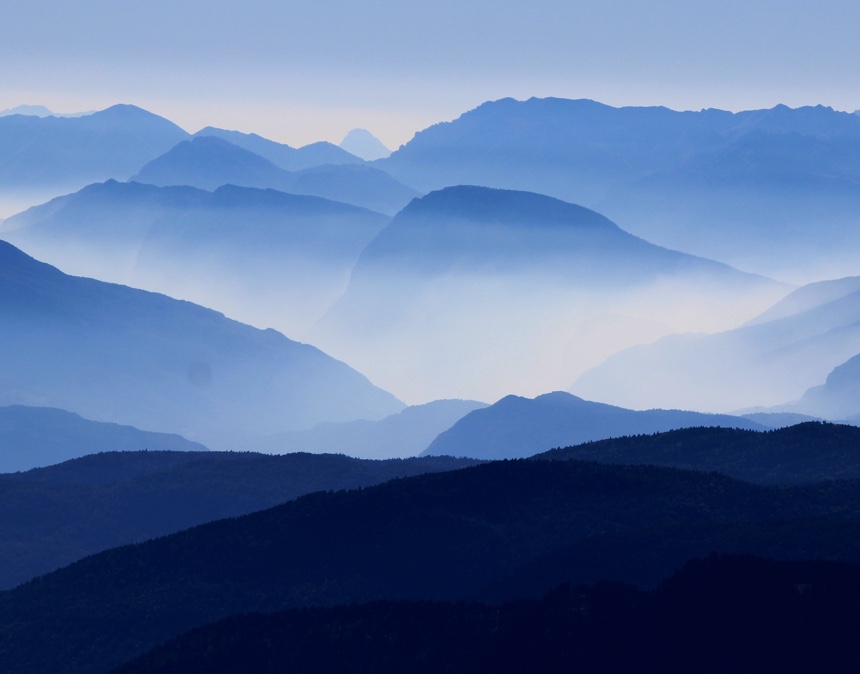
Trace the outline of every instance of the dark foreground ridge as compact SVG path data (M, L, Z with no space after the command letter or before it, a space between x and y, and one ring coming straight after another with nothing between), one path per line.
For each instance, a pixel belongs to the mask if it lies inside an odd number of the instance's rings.
M644 464L695 470L714 471L746 481L763 484L800 484L827 480L860 478L860 427L814 422L806 422L789 427L766 432L759 432L734 428L689 428L651 435L642 435L597 441L570 447L554 449L534 457L543 460L581 460L612 464Z
M860 612L860 567L822 562L786 563L750 557L714 556L692 561L653 592L643 592L624 584L603 583L589 587L563 585L540 600L511 602L501 606L418 602L386 602L329 608L303 609L271 615L244 615L195 630L118 669L115 674L231 674L235 672L317 674L344 671L362 674L461 672L578 672L625 673L633 671L686 672L853 672L860 657Z
M108 550L0 595L0 660L13 671L99 674L192 628L242 613L283 611L290 608L388 600L458 601L473 597L494 580L507 587L495 593L502 601L523 596L516 574L538 560L603 541L623 564L613 569L589 568L588 557L577 557L580 566L536 589L541 595L565 580L575 585L586 579L627 580L643 566L659 579L668 577L683 561L712 551L761 554L783 559L820 558L860 563L860 482L848 481L787 488L755 486L718 475L640 466L606 466L583 462L522 460L490 463L460 470L397 480L357 491L312 494L275 508L235 519L222 520L142 544Z
M0 521L0 589L6 589L102 550L169 534L206 522L238 516L280 504L310 492L365 487L396 478L475 465L476 461L436 457L374 461L335 455L315 455L300 453L276 456L255 453L150 451L100 453L19 474L0 475L0 510L16 514Z

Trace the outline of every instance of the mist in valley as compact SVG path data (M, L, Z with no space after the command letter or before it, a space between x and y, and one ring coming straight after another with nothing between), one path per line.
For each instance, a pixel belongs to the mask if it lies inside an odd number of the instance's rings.
M855 671L860 628L860 83L857 3L561 3L494 0L425 3L119 2L88 0L73 5L5 2L0 29L0 641L0 670L32 674L417 672Z

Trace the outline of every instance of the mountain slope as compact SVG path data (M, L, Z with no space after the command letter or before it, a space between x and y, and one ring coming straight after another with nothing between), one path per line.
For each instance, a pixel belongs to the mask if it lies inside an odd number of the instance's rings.
M361 458L382 459L416 456L424 450L433 439L467 414L486 405L476 401L452 400L440 400L421 405L408 407L402 411L378 421L360 420L338 423L324 423L308 430L284 432L266 439L260 446L262 451L283 452L341 453Z
M356 129L350 130L338 146L345 150L368 161L384 158L390 155L391 151L377 138L372 133L365 129Z
M180 143L144 166L130 180L160 186L187 185L211 191L225 184L271 189L326 198L390 214L397 212L418 194L380 170L361 164L336 164L332 163L304 168L298 171L288 171L256 153L216 136L197 136L190 140Z
M131 105L118 105L86 116L71 118L14 115L0 118L0 183L4 190L52 190L56 193L80 188L87 184L112 178L124 179L142 165L163 153L189 136L186 132L168 120Z
M739 428L763 430L761 426L743 418L724 415L710 415L679 410L658 410L636 411L584 400L563 392L554 392L541 395L531 400L516 396L507 396L489 407L471 412L433 440L422 455L434 455L465 456L487 460L528 457L555 447L568 446L606 438L657 433L683 427L701 426ZM589 456L586 460L600 460Z
M744 671L757 670L849 672L860 654L860 648L850 636L860 628L855 606L860 597L860 566L822 562L778 562L746 556L715 555L690 561L657 588L646 593L629 586L604 583L590 587L559 586L539 600L510 602L499 606L418 602L387 602L236 617L195 630L116 670L118 674L182 674L201 672L212 674L251 671L260 674L299 671L308 674L347 670L364 673L489 671L516 674L526 671L623 673L633 671Z
M307 345L297 343L272 330L263 331L229 320L215 311L160 295L64 274L5 243L0 243L0 384L0 404L23 404L60 407L93 419L130 424L146 430L177 432L215 448L235 448L234 442L247 442L249 436L311 426L321 421L380 418L401 408L402 404L344 364Z
M704 471L714 471L750 482L765 484L797 484L839 479L860 479L860 429L850 426L806 422L793 426L764 433L736 428L690 428L653 435L611 439L551 450L534 457L538 459L595 461L613 464L644 464Z
M793 411L816 415L832 419L846 419L855 424L860 418L860 355L856 355L835 368L828 374L824 384L811 388L795 403L782 406Z
M719 260L767 275L802 281L851 273L860 245L856 214L860 209L860 175L854 158L860 148L860 117L821 106L792 109L783 107L734 113L713 109L679 112L660 107L612 107L592 101L536 97L525 101L506 99L488 102L450 122L430 126L386 159L375 163L402 181L425 191L461 183L541 192L596 209L639 236L668 247Z
M309 335L311 341L357 365L400 395L417 399L457 396L491 400L511 391L538 392L559 388L561 377L593 365L618 349L677 330L729 324L751 317L750 308L766 306L785 292L779 284L714 262L657 247L627 233L596 212L542 195L469 186L448 187L411 202L370 242L358 259L346 292Z
M331 455L290 454L276 457L252 453L139 451L96 454L49 467L16 474L0 475L0 503L5 511L16 515L0 522L0 590L9 588L89 555L112 547L139 542L226 517L234 517L273 506L314 491L364 487L395 478L464 467L475 462L434 458L385 461L366 461Z
M333 165L362 164L361 158L339 147L327 142L317 142L298 148L266 139L256 134L249 134L212 127L207 127L194 134L194 138L207 136L220 138L265 158L280 168L290 171L298 171L327 164Z
M800 398L808 388L822 383L830 371L860 351L860 288L855 277L805 285L754 319L738 328L714 334L682 334L665 337L648 346L638 346L614 355L578 378L570 389L573 394L629 407L670 407L685 406L693 409L727 411L753 407L778 405Z
M143 544L107 551L0 595L0 657L18 670L37 674L62 668L69 674L102 672L172 636L202 624L240 613L380 599L457 599L543 555L594 535L685 524L705 526L735 522L775 523L837 512L856 519L860 514L860 493L856 482L778 489L752 486L714 475L654 468L606 466L559 461L496 462L452 472L397 480L359 491L311 495L266 511L206 525ZM856 542L842 537L852 522L843 520L826 529L780 529L779 556L793 556L800 550L823 556L836 544L856 550Z
M352 268L361 250L388 223L388 217L362 209L321 199L250 188L222 187L211 193L188 187L164 187L108 181L41 205L4 222L0 236L70 273L136 286L212 306L235 318L263 327L274 326L292 336L299 335L323 313L345 288Z
M129 181L161 186L182 185L197 187L209 191L227 183L250 187L268 187L284 191L289 181L289 174L262 157L217 137L203 136L181 142L165 153L146 163Z
M0 473L9 473L57 463L88 454L109 451L157 450L164 451L201 451L207 449L198 443L191 442L177 435L145 432L129 426L91 421L60 409L14 405L0 408Z

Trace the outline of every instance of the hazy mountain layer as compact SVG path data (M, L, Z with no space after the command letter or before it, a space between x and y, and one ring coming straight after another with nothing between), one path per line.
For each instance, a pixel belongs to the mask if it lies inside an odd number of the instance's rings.
M0 408L0 473L10 473L58 463L88 454L109 451L124 451L147 450L201 451L207 448L177 435L141 431L133 427L87 420L76 414L53 408L14 405Z
M839 365L830 372L822 385L810 388L796 403L784 406L792 410L832 419L845 419L855 423L860 422L860 355L856 355Z
M207 127L195 133L193 137L215 137L220 138L265 158L280 168L290 171L298 171L323 165L342 165L363 163L361 158L340 147L328 142L317 142L298 148L266 139L256 134L248 134L236 131L230 131L213 127Z
M785 293L777 283L710 261L661 248L628 234L594 211L537 194L461 186L442 189L410 203L365 249L356 263L347 291L309 335L311 342L371 373L374 379L409 400L452 396L492 400L510 391L535 394L568 385L575 375L622 348L683 329L718 329L747 319Z
M389 214L394 214L419 194L380 170L363 165L349 164L344 165L328 164L305 168L298 171L288 171L258 154L215 136L198 136L190 140L180 143L161 156L146 164L130 180L160 186L187 185L209 190L228 184L250 187L269 188L291 193L317 196L347 203Z
M606 466L569 461L511 461L404 479L357 491L313 494L266 511L202 526L153 541L101 553L0 595L0 658L18 671L98 674L190 628L235 614L381 599L463 599L495 579L503 579L530 562L596 536L665 530L665 544L672 529L687 525L687 537L670 541L679 548L698 549L690 527L703 534L711 551L738 550L737 530L728 524L766 524L746 552L764 551L781 559L799 555L860 560L856 539L848 535L860 513L860 489L857 482L829 482L818 486L770 488L749 485L716 475L659 468ZM635 573L635 560L652 551L632 547L619 551L628 573ZM663 569L662 578L674 570L677 557L666 556L672 566ZM835 512L853 520L820 519ZM591 569L599 578L612 579L604 570ZM807 526L811 517L820 517L817 528ZM566 578L577 584L583 576Z
M247 437L312 426L319 422L383 417L400 409L403 405L343 363L334 360L312 347L294 342L273 330L263 331L229 320L215 311L160 295L84 278L70 277L3 242L0 247L0 403L60 407L94 420L119 422L148 430L176 432L215 448L246 447Z
M340 143L339 147L361 158L369 161L384 158L390 155L391 151L382 142L366 129L357 129L350 130Z
M764 430L762 426L745 418L726 415L711 415L679 410L658 410L636 411L584 400L563 392L553 392L530 399L510 395L488 407L471 412L433 440L422 455L466 456L488 460L526 457L554 448L614 437L656 433L684 427L720 427ZM589 455L588 460L600 460Z
M312 324L345 289L354 263L363 248L390 220L386 217L366 210L313 197L290 195L273 191L228 186L211 193L188 187L164 187L109 181L57 199L5 221L0 236L70 273L136 286L215 307L230 316L263 327L274 326L292 336L298 336Z
M378 165L406 183L426 191L454 184L472 184L537 191L597 209L631 232L662 245L719 260L759 273L803 281L855 273L860 243L856 216L860 209L860 173L855 158L860 148L860 117L820 106L792 109L785 107L735 113L710 109L697 112L677 112L661 107L611 107L587 100L531 99L522 102L508 99L485 103L455 120L430 126Z
M470 466L474 461L431 458L382 461L366 461L331 455L292 454L276 457L252 453L139 451L95 454L43 469L0 476L0 501L5 511L16 513L0 522L0 589L7 589L101 550L169 534L198 524L268 508L314 491L366 487L389 479Z
M666 337L650 345L635 347L617 354L578 378L570 391L580 396L635 408L684 406L701 410L727 411L760 406L777 405L800 398L808 388L821 384L831 370L860 351L860 288L857 277L813 284L799 289L749 323L736 329L709 335L683 334ZM821 416L811 409L799 411Z
M408 407L400 412L378 421L360 420L338 423L323 423L309 430L293 431L278 434L261 442L259 447L261 451L282 452L342 453L351 456L374 459L402 458L416 456L426 448L434 438L470 412L485 407L486 403L462 400L440 400L422 405Z
M77 189L87 184L112 178L124 179L144 164L165 152L189 135L182 129L165 119L134 106L117 105L99 112L74 118L13 115L0 118L0 184L2 193L51 190L55 193Z

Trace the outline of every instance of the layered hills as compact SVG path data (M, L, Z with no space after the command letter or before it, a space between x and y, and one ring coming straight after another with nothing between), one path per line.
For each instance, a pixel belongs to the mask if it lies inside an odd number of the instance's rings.
M59 407L94 420L128 424L147 430L179 433L215 449L243 447L250 436L312 426L319 422L384 417L402 408L402 404L354 370L310 346L293 342L274 330L259 330L228 319L220 313L161 295L67 275L4 242L0 244L0 354L0 405L20 404Z
M564 392L553 392L531 399L510 395L488 407L471 412L436 437L422 455L466 456L485 460L523 458L554 448L614 437L649 434L685 427L720 427L764 430L761 425L744 418L726 415L713 415L677 410L656 410L636 411L584 400ZM589 456L582 459L599 460L598 456Z
M819 422L806 422L764 433L738 428L687 428L659 434L610 439L550 450L534 457L540 459L594 461L602 463L632 465L641 464L717 472L750 482L764 484L797 484L860 478L860 429L853 426L824 424Z
M541 561L573 549L612 550L611 558L625 563L607 567L604 554L579 555L563 575L530 576L544 593L559 583L666 577L686 559L713 551L764 554L782 559L815 558L860 560L856 535L860 513L860 490L856 481L776 488L749 485L719 475L640 466L609 466L573 461L499 461L456 471L397 480L357 491L313 494L263 512L208 524L139 545L111 549L0 595L0 657L18 671L104 672L160 642L196 626L241 613L387 599L459 600L474 596L494 580L503 583ZM506 598L522 596L519 582L507 585Z
M70 118L50 116L15 115L0 117L0 183L4 191L66 191L78 189L87 184L112 178L125 179L143 165L189 137L185 131L168 120L131 105L117 105L88 115Z
M537 194L467 186L448 187L411 202L369 243L357 261L347 291L309 335L310 341L358 366L399 395L434 399L454 394L477 399L497 398L500 392L557 389L560 378L593 365L620 348L694 326L732 324L752 316L751 307L764 307L786 292L780 284L714 262L658 247L631 235L595 211Z
M345 289L354 263L365 246L389 221L388 217L362 209L313 197L284 194L278 191L226 186L209 192L189 187L164 187L107 181L31 209L4 222L0 236L69 273L132 285L218 308L230 316L263 327L275 326L293 336L305 331Z
M507 602L499 606L420 602L376 602L364 605L296 610L270 615L238 616L191 632L118 669L116 674L217 674L244 671L273 674L289 670L311 674L345 670L381 674L409 671L419 673L489 671L516 674L526 671L623 673L640 670L667 672L760 670L850 672L860 653L853 635L860 626L855 608L860 596L860 568L854 565L819 562L777 562L749 556L715 555L690 561L653 591L644 592L628 585L605 583L587 587L560 586L539 600Z
M486 407L486 403L464 400L438 400L426 404L413 406L378 421L360 420L336 423L330 422L322 423L311 429L285 432L274 435L259 444L259 450L280 453L288 452L339 453L357 457L374 459L404 458L420 455L437 436L474 410Z
M833 369L855 355L860 347L860 279L853 277L831 281L817 282L800 288L746 324L734 329L713 334L677 334L620 352L578 378L570 390L577 395L630 407L685 407L696 409L727 411L753 407L781 405L799 399L807 389L821 384ZM790 410L821 416L826 407ZM840 419L843 413L831 408L829 418Z
M860 241L855 235L860 192L855 156L860 146L860 117L820 106L791 109L784 106L736 113L710 109L697 112L678 112L660 107L612 107L588 100L532 99L525 101L506 99L488 102L450 122L430 126L378 165L405 182L425 191L453 184L472 184L545 193L599 210L638 235L662 245L719 260L761 273L798 280L845 275L853 267Z
M145 432L130 426L92 421L61 409L13 405L0 408L0 473L10 473L58 463L88 454L110 451L132 451L147 450L170 451L206 451L205 447L174 434Z
M340 165L363 164L362 158L340 147L328 142L318 142L297 148L270 140L253 133L249 134L236 131L232 131L209 126L202 129L194 134L194 138L205 137L216 137L265 158L277 166L288 171L297 171L323 165Z
M282 503L309 492L370 486L391 479L473 465L474 461L437 458L379 461L351 459L341 455L312 455L299 453L277 456L248 453L185 451L114 451L92 454L60 464L21 473L0 475L0 498L4 511L15 514L0 523L0 589L7 589L89 555L115 546L140 542L213 520L246 514ZM56 424L38 428L50 446L50 432L59 430ZM79 447L96 453L102 446L82 443ZM69 433L68 443L79 440L81 434ZM4 443L10 452L26 447ZM123 448L122 442L116 441L113 448Z
M182 142L142 167L130 180L162 186L187 185L211 191L224 184L273 189L290 193L312 195L343 202L390 214L399 210L419 194L380 170L356 163L337 164L333 163L313 165L297 171L288 171L269 159L220 137L204 135Z
M795 403L783 406L782 408L832 419L844 419L852 423L860 423L860 355L855 355L831 371L823 384L811 388Z

